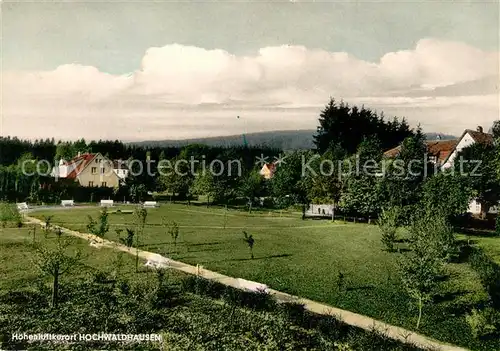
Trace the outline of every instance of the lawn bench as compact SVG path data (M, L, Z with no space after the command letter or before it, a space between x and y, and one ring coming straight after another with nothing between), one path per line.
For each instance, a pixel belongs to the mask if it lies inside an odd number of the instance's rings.
M114 201L112 200L101 200L100 202L100 206L103 207L112 207L114 203Z
M159 203L156 201L146 201L143 203L143 207L152 208L159 207Z
M65 207L68 206L74 206L74 200L61 200L61 206Z
M29 208L27 203L25 202L21 203L16 203L17 208L19 211L28 210Z

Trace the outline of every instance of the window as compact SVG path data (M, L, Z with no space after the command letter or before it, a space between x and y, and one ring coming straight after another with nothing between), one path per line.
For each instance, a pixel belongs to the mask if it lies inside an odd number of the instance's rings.
M89 181L88 185L89 187L93 187L94 185L93 181Z
M105 168L102 167L100 170L100 173L103 174L105 173Z
M102 182L101 185L102 187L106 187L107 186L107 182Z
M429 156L429 161L433 163L436 163L437 161L437 157L435 156Z
M97 172L97 167L92 167L91 169L91 173L94 174L98 173Z

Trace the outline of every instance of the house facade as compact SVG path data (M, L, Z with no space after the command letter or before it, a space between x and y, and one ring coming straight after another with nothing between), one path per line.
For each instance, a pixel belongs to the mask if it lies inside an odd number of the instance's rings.
M120 172L121 176L117 172L114 167L114 162L108 159L99 153L94 154L86 153L84 154L80 154L71 160L70 161L60 160L58 165L52 171L52 176L56 178L62 178L77 181L81 186L88 187L118 187L121 181L128 175L128 171L124 174Z

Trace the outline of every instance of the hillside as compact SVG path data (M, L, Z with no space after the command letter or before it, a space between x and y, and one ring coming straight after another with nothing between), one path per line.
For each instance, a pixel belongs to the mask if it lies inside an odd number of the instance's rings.
M294 130L290 131L277 131L250 133L246 135L246 140L249 146L267 146L286 150L305 149L309 149L314 147L313 140L313 135L316 130ZM222 136L179 140L169 140L151 141L135 142L131 144L145 146L182 146L190 144L204 144L210 146L227 146L244 145L243 135Z
M310 149L314 147L313 140L313 136L316 130L294 130L290 131L275 131L252 133L246 135L246 140L249 146L257 146L255 145L266 146L285 150ZM177 140L163 140L135 142L130 144L145 146L172 146L177 147L192 144L202 144L210 146L226 146L243 145L244 140L242 135L232 135L230 136L224 136L201 138ZM436 139L439 134L442 140L455 139L455 136L437 133L426 133L427 139L432 140Z

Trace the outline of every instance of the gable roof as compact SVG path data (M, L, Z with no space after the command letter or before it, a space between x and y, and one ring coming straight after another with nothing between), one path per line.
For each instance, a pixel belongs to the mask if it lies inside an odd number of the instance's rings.
M266 169L269 169L272 173L276 168L276 163L267 163L263 166L266 167L268 168Z
M455 149L458 144L459 140L455 139L456 140L433 141L427 141L427 145L429 154L436 157L437 163L443 163Z
M491 145L493 145L494 142L494 138L492 134L481 132L483 131L475 131L470 129L466 129L461 136L458 141L459 142L468 134L472 137L475 143ZM447 156L443 163L447 163L453 152Z
M269 178L273 176L275 172L277 167L277 163L275 162L271 163L265 163L259 172L259 174L265 176L266 174L266 172L269 176ZM267 170L268 172L265 171Z
M75 179L91 162L98 155L96 154L85 153L74 158L67 163L68 166L73 166L73 167L72 171L68 174L66 178Z
M473 138L476 143L485 144L493 144L494 142L494 138L492 134L466 129L468 130L465 130L460 140L464 137L464 135L468 133Z
M449 140L438 140L426 141L428 152L431 156L435 156L438 163L442 164L446 163L455 150L457 146L464 137L465 135L469 134L473 138L474 142L482 144L494 144L494 138L492 134L482 132L469 129L466 129L463 133L459 139ZM384 152L384 156L388 158L393 158L397 156L401 150L401 144L399 146Z
M443 162L453 151L457 145L459 140L456 139L452 140L429 140L425 141L427 148L428 152L431 156L435 156L439 163ZM388 158L396 158L401 150L401 145L394 148L384 152L384 156Z

